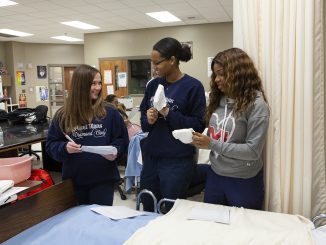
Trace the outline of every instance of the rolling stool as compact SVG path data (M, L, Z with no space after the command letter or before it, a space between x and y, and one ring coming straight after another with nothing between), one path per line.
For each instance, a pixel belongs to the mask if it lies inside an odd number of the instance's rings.
M29 154L30 156L32 155L36 156L37 160L40 160L40 156L35 152L42 152L40 151L33 151L32 149L32 145L30 145L32 144L28 145L28 150L27 150L23 148L22 149L20 152L19 156L23 156Z

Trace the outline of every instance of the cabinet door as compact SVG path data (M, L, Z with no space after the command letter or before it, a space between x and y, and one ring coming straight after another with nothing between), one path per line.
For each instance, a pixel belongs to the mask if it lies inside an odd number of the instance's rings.
M66 94L69 90L70 91L72 76L74 71L76 67L64 67L64 81Z
M102 93L104 97L104 98L108 95L107 90L107 86L113 86L113 90L115 95L119 97L127 96L127 92L128 80L126 86L119 86L118 77L118 73L121 72L126 72L127 74L127 61L125 60L101 60L100 63L100 69L103 81L102 86ZM105 84L104 81L104 71L107 70L111 70L112 78L112 84Z

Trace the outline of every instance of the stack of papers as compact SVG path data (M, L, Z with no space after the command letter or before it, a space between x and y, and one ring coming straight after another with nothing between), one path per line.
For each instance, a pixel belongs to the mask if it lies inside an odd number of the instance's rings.
M91 208L91 210L104 216L114 220L117 220L129 218L144 215L147 213L135 210L134 210L124 206L98 206L100 207Z
M88 152L103 155L107 155L111 154L116 155L117 153L117 148L113 146L82 146L81 149L81 151L86 152Z
M7 190L0 194L0 206L13 201L17 199L17 193L18 193L28 188L29 187L12 187L8 189Z

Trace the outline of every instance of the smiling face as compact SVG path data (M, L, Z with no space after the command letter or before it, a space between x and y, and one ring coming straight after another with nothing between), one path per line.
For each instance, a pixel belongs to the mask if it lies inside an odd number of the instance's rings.
M93 80L90 91L90 96L92 100L96 100L97 99L102 88L102 84L101 77L100 73L97 73L93 79Z
M214 80L217 85L218 89L222 92L224 93L226 92L225 75L223 69L223 68L220 64L216 63L215 63L213 67L213 71L215 76L215 80Z
M161 56L161 55L158 51L154 50L151 53L151 59L154 69L155 74L158 76L164 76L162 77L169 75L171 72L171 64L170 59L165 58Z

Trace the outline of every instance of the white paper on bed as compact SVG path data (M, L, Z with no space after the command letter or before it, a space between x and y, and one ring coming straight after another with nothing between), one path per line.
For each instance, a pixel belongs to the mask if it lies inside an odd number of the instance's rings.
M191 143L192 141L193 134L191 134L195 131L191 128L188 128L186 129L173 130L172 132L172 136L173 134L174 138L179 139L182 143L187 144Z
M164 244L179 244L196 245L219 244L247 244L256 245L267 244L310 245L314 244L314 239L312 233L313 225L311 221L301 216L240 208L230 207L230 225L205 221L189 220L187 218L193 208L198 208L210 210L214 210L218 205L196 202L185 200L177 200L170 212L149 222L145 227L139 229L124 243L125 245L140 244L149 244L153 245Z
M117 153L117 148L113 146L82 146L81 149L81 151L86 152L94 153L102 155L107 155L111 154L116 155Z
M202 208L196 208L196 207L192 209L190 214L188 217L188 219L192 220L196 220L209 221L221 223L226 224L230 224L230 208L223 206L217 206L219 207L215 210L209 210Z
M155 108L159 111L161 111L166 105L166 99L164 91L164 89L163 85L159 84L154 96L153 103L154 108Z
M146 213L144 212L134 210L124 206L99 206L101 207L97 207L91 208L91 210L104 216L114 220L117 220L129 218L144 215L146 215Z

